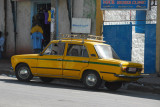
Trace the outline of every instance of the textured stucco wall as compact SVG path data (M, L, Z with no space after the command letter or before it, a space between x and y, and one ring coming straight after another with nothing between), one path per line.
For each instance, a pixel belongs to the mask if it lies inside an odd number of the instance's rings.
M72 17L77 18L83 18L83 8L84 0L73 0L73 7L72 12L73 10L72 14L73 12Z
M83 18L91 18L91 33L90 34L96 35L96 0L84 0L83 11Z
M31 2L29 1L24 1L22 2L17 2L17 35L16 50L17 50L16 54L32 53L32 44L30 35L31 23L31 17L30 19L31 11ZM15 44L14 31L13 16L12 11L11 4L10 0L7 0L7 32L8 34L6 40L7 40L6 49L6 56L9 57L15 54ZM1 15L0 20L0 31L1 29L3 33L4 31L4 4L2 0L0 2L0 11Z
M72 6L72 17L77 18L91 18L92 21L91 34L96 34L96 0L73 0L72 3L73 3ZM69 18L67 4L67 0L58 0L58 33L69 34L71 33ZM52 4L52 6L54 6L53 1L55 4L55 0L51 0Z
M30 53L32 53L32 43L30 35L31 25L31 2L29 1L24 1L22 2L18 2L17 5L17 34L18 32L17 37L17 54Z
M6 38L6 42L5 40L6 44L6 47L3 48L6 48L6 52L5 56L9 57L13 55L14 53L14 32L13 23L13 19L11 7L11 3L10 0L7 0L7 16L6 20L7 20L6 30L8 34ZM0 31L2 31L4 37L4 24L5 26L4 17L5 17L4 14L4 0L1 0L0 3L0 11L1 15L0 20Z
M11 4L10 0L7 0L7 30L8 34L7 39L6 43L7 41L6 48L6 53L7 51L6 55L10 57L11 56L15 54L15 49L14 51L15 47L14 34L13 16L12 11Z
M132 60L133 62L142 63L143 65L144 61L144 47L145 35L144 34L136 33L135 32L135 25L132 29Z
M3 33L4 29L4 0L0 0L0 15L1 13L0 20L0 31L2 31Z
M66 34L70 34L70 25L68 12L67 5L67 0L59 0L58 7L59 5L59 9L58 12L59 10L58 15L58 25L59 33Z
M77 18L90 18L91 20L91 32L90 34L96 35L96 0L73 0L73 7L72 11L73 11L72 17Z

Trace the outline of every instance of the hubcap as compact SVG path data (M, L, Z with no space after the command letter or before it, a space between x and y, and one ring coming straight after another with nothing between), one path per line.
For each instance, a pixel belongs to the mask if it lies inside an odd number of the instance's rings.
M88 74L86 78L86 82L88 86L94 86L97 82L97 77L93 74Z
M19 71L19 76L23 79L27 79L29 77L29 73L28 69L24 68L21 68Z

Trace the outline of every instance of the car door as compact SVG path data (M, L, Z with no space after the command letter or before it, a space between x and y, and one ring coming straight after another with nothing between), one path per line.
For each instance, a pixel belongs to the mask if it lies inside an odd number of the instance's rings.
M64 78L68 78L75 79L80 77L81 70L86 67L88 66L89 59L89 55L87 49L84 45L80 44L68 44L68 46L66 54L63 61L63 76Z
M39 76L43 76L56 77L62 77L62 63L65 46L65 43L61 42L57 42L59 43L51 43L41 56L38 57L37 72Z

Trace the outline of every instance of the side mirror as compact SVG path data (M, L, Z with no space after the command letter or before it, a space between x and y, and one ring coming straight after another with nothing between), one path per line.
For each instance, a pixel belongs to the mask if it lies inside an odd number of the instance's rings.
M95 54L91 54L91 57L96 57L96 55Z
M40 56L43 56L42 52L40 52Z

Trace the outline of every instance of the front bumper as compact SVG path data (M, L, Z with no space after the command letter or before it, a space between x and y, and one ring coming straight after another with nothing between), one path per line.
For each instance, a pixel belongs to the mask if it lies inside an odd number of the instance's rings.
M127 78L134 79L143 78L143 76L130 76L122 75L114 74L114 76L122 78Z

